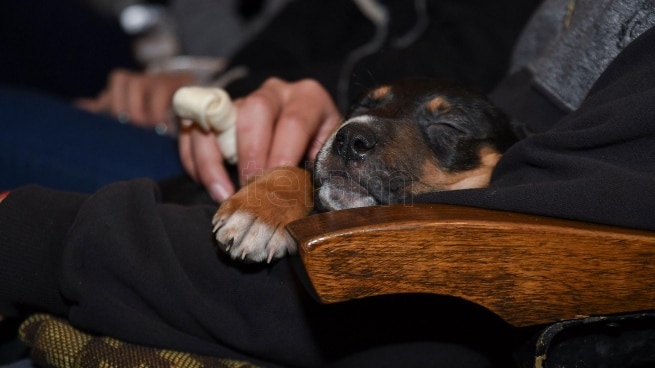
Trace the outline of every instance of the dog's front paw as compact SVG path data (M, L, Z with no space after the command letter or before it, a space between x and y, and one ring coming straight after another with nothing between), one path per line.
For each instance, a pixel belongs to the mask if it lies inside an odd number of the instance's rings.
M268 262L295 253L297 248L295 242L286 230L286 226L289 222L306 216L313 207L311 180L306 180L308 175L304 170L292 168L281 168L273 170L262 177L249 184L223 203L213 218L214 232L219 248L234 259L250 262Z
M214 216L213 221L215 237L220 249L230 255L231 258L251 262L260 262L264 261L271 262L271 260L283 257L288 253L293 254L296 250L295 242L288 234L284 226L278 223L269 223L255 211L251 208L236 205L225 202Z

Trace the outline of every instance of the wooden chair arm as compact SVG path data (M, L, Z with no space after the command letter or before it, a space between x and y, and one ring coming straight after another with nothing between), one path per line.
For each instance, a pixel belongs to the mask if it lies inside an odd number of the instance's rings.
M408 293L430 293L455 296L482 305L514 326L527 326L592 315L602 315L642 310L655 309L655 232L642 231L507 212L437 204L421 205L413 204L362 208L318 214L289 224L288 229L298 243L301 260L311 283L322 302L330 303L383 294Z

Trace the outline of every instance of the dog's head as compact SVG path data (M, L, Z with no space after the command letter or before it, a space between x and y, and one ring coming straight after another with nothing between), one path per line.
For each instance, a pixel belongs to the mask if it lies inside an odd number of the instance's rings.
M330 210L393 203L409 203L414 195L435 191L484 187L488 185L493 168L503 153L516 139L512 133L507 117L482 94L455 84L431 79L407 79L371 90L353 106L340 127L323 146L315 162L314 178L317 189L316 200L319 210Z

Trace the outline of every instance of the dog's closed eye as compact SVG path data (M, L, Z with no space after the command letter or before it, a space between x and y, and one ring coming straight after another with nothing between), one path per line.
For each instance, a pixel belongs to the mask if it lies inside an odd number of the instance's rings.
M430 138L436 137L445 134L451 135L454 134L466 134L466 132L461 125L453 121L444 119L437 120L439 121L429 123L426 129L427 133Z
M480 143L479 138L464 123L452 118L448 116L442 116L428 123L424 130L430 144L430 148L434 153L438 160L440 168L447 172L455 172L463 170L468 170L479 164L476 158Z
M437 155L440 156L456 148L460 136L466 134L454 124L449 122L438 122L436 123L432 123L428 125L425 131L428 137L430 144L430 146Z

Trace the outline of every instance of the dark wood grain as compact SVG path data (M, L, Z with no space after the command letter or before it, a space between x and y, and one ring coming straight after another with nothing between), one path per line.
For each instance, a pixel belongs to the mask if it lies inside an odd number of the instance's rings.
M292 223L287 227L299 244L300 254L310 280L322 301L330 303L376 295L400 293L432 293L459 297L484 306L515 326L525 326L581 317L651 309L655 309L655 233L521 214L445 205L381 206L318 214Z

